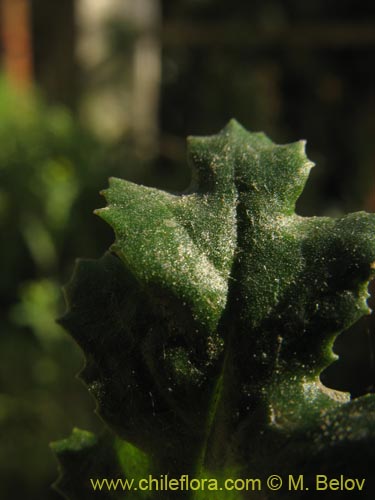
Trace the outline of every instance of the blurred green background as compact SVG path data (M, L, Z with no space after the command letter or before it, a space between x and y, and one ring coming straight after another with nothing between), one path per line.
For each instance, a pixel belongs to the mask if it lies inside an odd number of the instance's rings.
M1 64L3 76L0 83L0 226L1 230L0 289L0 499L54 500L60 497L49 487L56 476L56 463L47 443L67 436L74 425L96 431L102 425L94 414L94 404L75 375L84 363L79 349L54 321L65 311L61 285L69 279L76 257L97 258L112 242L112 232L91 213L104 204L98 193L105 187L110 174L174 191L185 189L191 177L186 163L185 136L216 133L233 116L250 130L263 130L276 142L283 143L308 138L307 153L317 163L297 209L301 215L334 215L364 209L375 212L375 3L350 0L231 0L51 0L0 0ZM354 397L374 390L375 324L370 316L342 335L334 348L342 357L321 376L326 385L351 392Z

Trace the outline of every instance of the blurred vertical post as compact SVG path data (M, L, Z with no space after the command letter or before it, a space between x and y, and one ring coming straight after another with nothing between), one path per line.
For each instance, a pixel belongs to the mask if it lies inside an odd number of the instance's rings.
M30 0L1 0L1 27L3 47L3 66L6 74L9 79L13 83L19 87L26 87L30 86L33 80L32 45L32 41L30 25Z
M158 122L159 98L161 75L161 48L158 33L160 27L161 17L160 4L158 0L138 0L132 3L134 21L138 35L136 39L134 49L132 117L132 127L138 149L144 154L155 153L158 141Z
M78 98L78 87L77 68L75 54L76 37L75 14L75 6L76 0L64 0L60 1L46 0L29 0L31 5L31 22L33 38L33 58L34 80L38 85L49 102L62 104L75 111Z
M161 73L161 57L160 34L161 15L160 0L78 0L76 5L78 34L77 55L85 84L85 93L80 112L84 119L101 137L110 141L122 141L125 134L131 137L136 152L143 158L151 157L156 154L158 146L158 115ZM131 34L126 43L122 38L122 51L113 47L113 32Z

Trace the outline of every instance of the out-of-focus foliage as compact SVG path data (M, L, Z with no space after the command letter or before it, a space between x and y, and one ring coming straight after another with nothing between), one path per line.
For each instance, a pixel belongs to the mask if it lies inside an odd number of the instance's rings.
M2 232L6 237L6 244L2 245L1 273L2 278L0 292L13 300L20 280L43 273L55 272L61 268L61 250L72 254L72 247L80 246L80 239L88 237L89 229L84 234L75 232L79 223L80 211L74 209L78 198L82 204L83 196L99 183L103 175L103 167L99 168L98 157L100 150L98 144L80 129L69 112L63 108L56 108L47 107L38 96L14 92L2 81L0 89L0 227ZM96 242L91 234L90 246Z
M48 106L36 93L12 90L4 81L0 81L0 230L2 235L0 269L1 318L0 323L0 432L2 439L0 454L0 485L6 497L40 499L55 498L49 487L54 475L55 465L48 447L49 440L61 435L62 428L69 432L73 422L77 420L95 428L95 421L91 416L92 404L73 376L82 364L81 354L56 323L56 319L63 311L60 285L71 268L75 255L82 253L92 255L99 251L107 234L97 229L96 220L91 213L97 202L93 197L109 172L105 167L103 147L81 129L69 112L65 108Z

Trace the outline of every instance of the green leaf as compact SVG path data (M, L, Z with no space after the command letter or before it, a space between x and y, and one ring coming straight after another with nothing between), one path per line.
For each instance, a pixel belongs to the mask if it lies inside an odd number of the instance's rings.
M114 479L115 483L119 479L123 480L127 477L137 480L147 476L150 467L147 456L129 443L120 440L107 432L98 437L91 433L75 428L69 438L51 444L51 448L59 458L60 475L53 487L66 498L72 500L88 500L99 494L102 500L118 500L125 496L131 500L149 498L148 493L125 491L122 487L109 489L102 483L103 479Z
M96 211L100 216L114 227L117 239L114 250L122 259L131 273L145 286L164 288L181 301L189 305L195 319L210 330L214 331L225 307L228 288L228 283L235 247L235 207L236 203L233 179L227 184L231 177L231 166L223 163L223 171L213 166L208 176L210 180L207 187L213 185L210 191L182 196L175 196L155 189L138 186L128 182L113 178L110 182L110 189L104 192L110 207Z
M189 450L197 446L201 439L201 426L204 421L215 373L212 367L217 356L213 339L207 340L183 308L175 307L176 316L172 316L163 301L159 302L144 292L115 255L108 254L98 261L79 261L72 280L67 289L69 312L61 321L85 351L86 357L86 366L80 375L97 401L99 413L119 435L149 453L165 456L164 461L168 462L175 447L182 446Z
M262 133L249 133L234 120L216 136L189 139L189 158L195 173L190 191L178 196L113 178L105 194L109 206L97 213L115 229L116 241L110 253L98 261L81 261L67 290L68 312L62 321L86 353L87 365L81 375L96 398L100 415L119 436L149 455L154 473L193 474L199 477L260 477L278 470L293 473L292 468L311 475L319 460L333 472L332 461L339 457L354 468L353 457L360 456L362 471L369 470L375 435L369 417L375 410L372 396L350 403L348 395L323 387L318 375L334 358L331 345L338 333L369 312L367 287L375 266L375 215L361 212L335 219L320 217L303 218L295 214L295 204L302 191L312 165L305 156L303 142L277 146ZM189 494L185 498L206 498L203 493Z
M60 470L60 475L53 487L66 498L72 500L84 500L92 498L93 492L89 477L96 478L110 473L113 474L116 468L116 458L111 447L101 442L96 436L89 432L77 429L74 429L71 436L68 438L51 444L51 448L59 456ZM103 498L109 499L114 498L109 495Z

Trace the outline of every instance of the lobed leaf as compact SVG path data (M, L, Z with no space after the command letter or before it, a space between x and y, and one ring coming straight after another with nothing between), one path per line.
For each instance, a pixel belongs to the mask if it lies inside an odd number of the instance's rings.
M375 268L375 215L360 212L335 219L320 217L303 218L295 214L295 204L302 191L312 165L305 156L303 141L287 145L276 145L262 133L249 133L233 120L216 136L189 139L189 159L195 171L190 192L174 195L113 178L105 194L109 206L96 212L115 230L116 240L111 253L96 261L81 261L67 290L68 312L62 322L85 351L87 364L81 375L98 402L98 412L118 435L148 455L153 472L223 477L232 472L253 477L285 469L285 463L310 477L318 464L338 473L334 460L367 470L374 453L374 430L369 417L374 414L374 398L368 397L350 403L348 395L325 388L318 375L334 358L331 345L338 333L369 312L367 287ZM185 498L205 498L203 494L186 494Z

